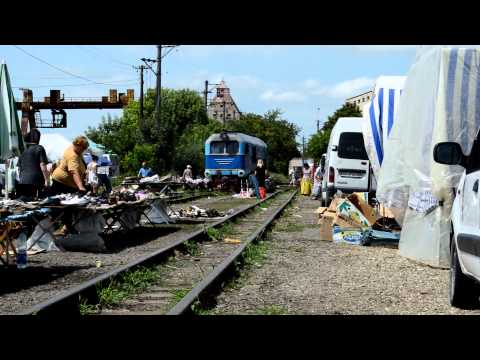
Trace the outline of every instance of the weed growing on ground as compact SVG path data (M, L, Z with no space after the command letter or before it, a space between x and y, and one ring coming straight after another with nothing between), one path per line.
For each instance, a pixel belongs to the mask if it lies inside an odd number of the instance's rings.
M129 271L122 276L120 281L116 280L112 280L107 287L104 287L97 290L98 296L100 300L100 306L105 307L111 307L118 304L130 295L141 292L157 281L159 276L159 270L155 268L147 268L143 267L133 271Z
M87 303L87 299L83 298L80 295L79 308L80 315L90 315L97 314L99 311L98 304L96 305L92 305Z
M224 237L232 235L235 233L233 226L233 224L229 222L227 222L227 223L218 228L214 228L212 227L207 230L207 234L210 240L217 241L222 241Z
M200 253L200 248L197 242L196 242L192 240L188 240L188 241L184 243L187 253L192 256L198 256Z
M207 236L208 236L210 240L215 241L219 241L222 239L222 235L220 232L220 230L212 227L207 230Z
M169 291L174 297L174 299L173 300L175 304L182 300L189 292L191 290L187 289L173 289Z
M258 309L257 312L258 315L287 315L288 313L288 311L284 308L281 306L273 305L267 307Z
M268 249L268 246L265 241L259 241L256 243L251 243L244 249L243 256L244 262L247 266L256 265L266 258L266 253Z

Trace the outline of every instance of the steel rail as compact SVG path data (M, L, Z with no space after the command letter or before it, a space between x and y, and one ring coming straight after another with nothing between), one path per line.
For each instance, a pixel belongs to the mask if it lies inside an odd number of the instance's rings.
M291 196L285 201L281 205L277 210L264 221L260 227L243 242L240 246L235 249L233 253L229 256L210 273L203 279L179 302L166 314L168 315L181 315L192 311L191 306L203 295L210 290L216 285L221 285L224 276L242 254L247 247L249 245L262 235L263 233L280 214L293 199L297 192L293 192Z
M88 298L95 299L98 303L98 297L96 293L96 288L105 282L116 278L127 271L132 270L140 266L144 266L160 262L167 257L183 244L188 241L198 239L207 234L207 230L221 225L236 218L244 215L257 206L288 190L286 189L281 189L261 200L236 213L230 215L225 218L212 223L192 233L186 235L178 239L171 244L146 255L140 257L133 261L89 280L64 291L44 301L17 313L17 315L28 315L54 313L63 313L74 312L79 314L79 295L84 295Z

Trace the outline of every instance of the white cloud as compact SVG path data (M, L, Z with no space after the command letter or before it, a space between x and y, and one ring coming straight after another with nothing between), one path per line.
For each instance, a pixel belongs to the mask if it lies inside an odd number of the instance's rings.
M260 98L263 100L268 101L292 102L302 102L306 100L306 96L305 95L295 91L293 91L275 92L271 90L268 90L261 94Z
M374 84L375 80L374 78L362 77L357 78L341 82L333 85L327 86L320 86L316 89L312 89L311 94L316 95L326 96L334 98L347 98L355 95L362 91L366 91L372 88Z
M421 46L419 45L354 45L352 46L354 50L373 52L390 52L407 51L416 50Z
M302 85L307 89L316 89L320 87L320 82L318 80L312 79L308 79L304 81Z

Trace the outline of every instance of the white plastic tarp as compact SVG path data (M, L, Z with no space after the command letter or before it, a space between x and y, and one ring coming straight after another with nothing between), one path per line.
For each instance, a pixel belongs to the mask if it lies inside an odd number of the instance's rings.
M8 71L6 64L1 64L0 67L0 160L6 160L15 156L19 156L24 149L24 144L14 98L10 82Z
M375 83L374 95L371 101L364 106L363 111L363 135L366 149L375 178L378 178L384 155L384 147L391 131L400 105L400 98L406 78L405 76L380 76Z
M463 171L462 167L439 165L433 159L433 148L438 142L451 141L460 143L464 152L468 154L480 125L480 48L430 47L419 51L415 61L408 74L402 97L402 103L396 120L384 149L384 160L379 173L377 192L377 198L388 207L393 207L397 218L403 225L399 249L401 255L435 266L449 267L450 212L453 200L452 188L456 187Z

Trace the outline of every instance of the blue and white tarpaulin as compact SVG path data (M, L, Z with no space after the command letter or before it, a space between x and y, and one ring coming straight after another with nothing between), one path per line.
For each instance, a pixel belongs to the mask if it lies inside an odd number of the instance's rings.
M371 101L364 107L363 112L364 121L363 132L366 150L370 161L375 178L378 178L379 173L384 157L384 145L387 141L393 127L396 115L399 108L400 100L406 76L381 76L376 80L374 95Z
M377 197L386 207L394 207L399 215L399 220L403 223L399 250L401 255L434 266L449 267L450 218L453 199L453 188L457 187L464 169L459 166L448 166L436 163L433 158L433 148L437 143L449 141L459 143L466 154L470 152L474 140L480 127L480 48L468 47L436 47L421 48L413 65L410 69L405 82L399 110L387 142L384 146L383 160L378 179ZM438 199L438 206L434 205Z

